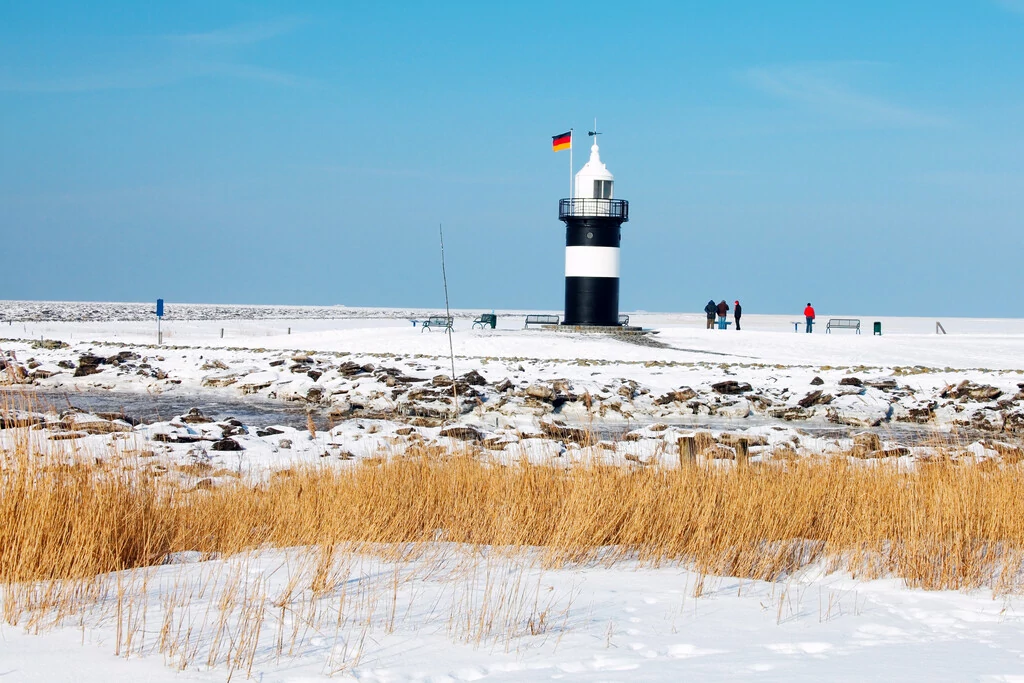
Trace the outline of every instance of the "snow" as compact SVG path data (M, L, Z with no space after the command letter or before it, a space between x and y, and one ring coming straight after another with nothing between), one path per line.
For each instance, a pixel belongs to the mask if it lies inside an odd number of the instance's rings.
M227 559L180 555L173 564L123 574L136 616L118 615L112 591L83 617L38 630L28 620L0 626L0 678L22 681L181 680L224 681L232 671L224 653L211 657L223 592L233 577L281 608L267 608L253 652L253 677L261 681L560 681L791 680L951 680L1024 681L1024 616L1018 596L908 589L899 579L861 580L812 566L774 583L701 575L684 565L650 567L630 562L546 568L532 550L510 557L499 549L454 547L439 541L425 557L399 564L356 554L336 558L345 580L319 596L309 591L309 549L268 549ZM1005 427L1019 411L1018 382L1024 382L1024 320L944 319L947 335L935 334L935 319L822 314L815 334L793 333L794 316L744 315L742 331L706 331L702 314L630 313L630 323L654 330L652 346L605 336L522 330L524 311L500 312L498 330L470 330L470 320L481 311L459 311L453 340L457 376L475 370L487 379L480 400L459 421L481 431L494 462L580 462L601 459L627 467L678 464L678 437L708 428L723 446L746 437L754 460L783 445L805 452L833 452L850 446L850 432L877 423L883 449L902 444L901 421L917 409L935 413L924 429L949 429L986 419L989 437L965 440L962 451L976 459L1000 457L992 440L1017 438ZM457 448L463 443L426 424L411 426L393 410L410 392L430 387L433 376L451 373L447 335L410 324L438 310L169 305L159 348L151 305L0 301L0 353L27 372L43 372L29 387L49 399L111 394L140 416L150 401L162 414L136 428L91 410L68 414L63 398L50 410L17 393L11 403L47 428L31 432L39 447L70 448L137 468L196 462L257 481L297 463L355 468L362 459L395 453L414 440ZM181 669L181 655L159 651L159 631L171 595L209 583L174 622L193 627L195 653ZM84 353L108 358L122 351L139 357L76 378L74 369ZM591 446L544 434L566 425L597 427L602 440ZM997 398L941 397L948 387L967 381L999 391ZM791 411L814 389L833 398L785 421L769 410ZM595 407L528 398L527 387L563 396L591 396ZM860 317L863 334L823 331L827 317ZM727 379L752 384L752 392L720 396L711 386ZM234 643L246 622L239 607L225 616ZM658 404L657 397L686 387L695 398ZM201 406L213 422L185 420L190 405ZM131 649L117 643L119 619L122 633L138 626ZM912 444L905 461L930 457L932 448ZM213 450L227 434L245 450ZM0 447L10 446L17 430L0 428ZM289 579L299 576L300 591L283 601ZM383 367L414 381L388 384ZM354 404L384 417L351 417ZM45 348L38 340L61 340L70 348ZM870 335L873 321L883 322L883 337ZM306 428L306 409L317 422L315 434ZM198 476L168 471L193 486ZM894 388L870 386L872 380L892 381ZM481 628L487 614L500 626ZM343 590L349 605L338 618ZM866 386L840 383L854 377Z
M268 599L251 665L257 681L616 681L735 680L1020 680L1024 673L1024 618L1018 598L994 598L986 592L963 593L908 590L897 580L860 581L812 568L776 583L705 576L677 567L650 567L628 562L544 569L530 553L512 559L438 544L439 552L400 565L357 555L335 560L343 583L315 596L309 591L309 560L297 549L202 561L191 558L121 579L125 592L120 616L114 591L84 617L32 636L19 627L1 627L0 673L25 681L174 680L223 681L232 668L225 660L245 622L240 605L226 608L227 630L218 654L212 655L228 584L239 579L247 591ZM187 635L193 654L159 652L159 631L171 596L196 591L189 610L174 612L174 631ZM137 631L129 648L123 638L133 627ZM289 592L288 581L297 577L297 589ZM118 648L117 621L124 635ZM344 592L346 609L337 613ZM244 663L234 677L244 678Z

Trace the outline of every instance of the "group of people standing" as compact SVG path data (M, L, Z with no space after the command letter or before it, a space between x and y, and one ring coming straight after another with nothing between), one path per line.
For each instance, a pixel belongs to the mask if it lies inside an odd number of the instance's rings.
M724 299L717 304L711 299L707 304L704 309L707 316L707 329L713 329L717 316L718 322L719 329L727 329L727 316L730 308ZM742 308L740 303L737 299L734 303L733 312L736 331L741 329L740 323L742 314Z
M719 329L727 329L727 318L730 308L724 299L716 304L712 298L704 308L707 318L707 329L713 329L716 324L716 318ZM815 311L809 301L804 311L806 326L806 333L812 333L815 319ZM740 325L742 310L740 302L736 300L732 309L734 317L735 329L740 330Z

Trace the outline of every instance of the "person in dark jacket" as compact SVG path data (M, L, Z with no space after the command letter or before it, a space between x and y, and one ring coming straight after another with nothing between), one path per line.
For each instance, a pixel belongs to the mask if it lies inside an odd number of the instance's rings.
M815 317L815 312L810 302L808 302L806 307L804 311L804 315L806 320L806 333L812 333L812 328L814 323Z
M725 321L730 308L726 302L723 299L717 306L717 312L719 319L719 324L721 329L726 329Z
M707 329L713 329L717 307L715 303L712 298L706 305L704 309L707 317Z
M737 299L734 303L734 314L735 328L737 331L740 330L740 323L742 312L742 308L740 303Z

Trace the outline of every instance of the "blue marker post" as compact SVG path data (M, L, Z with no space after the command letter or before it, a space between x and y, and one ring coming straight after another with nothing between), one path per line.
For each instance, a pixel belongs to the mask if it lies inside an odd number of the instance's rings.
M161 321L164 314L164 301L161 297L161 299L157 299L156 305L156 309L155 313L157 317L158 327L158 345L162 345L162 340Z

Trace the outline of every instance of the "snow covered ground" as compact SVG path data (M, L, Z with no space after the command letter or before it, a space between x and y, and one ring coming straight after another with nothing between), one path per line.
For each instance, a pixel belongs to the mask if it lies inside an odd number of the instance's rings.
M993 599L990 594L908 590L896 580L860 581L811 569L776 583L701 576L677 567L650 568L626 563L543 570L528 558L506 559L441 547L428 558L397 564L353 555L335 560L335 585L313 594L310 558L297 549L205 561L183 555L180 562L121 577L107 577L109 594L82 617L53 628L0 627L0 675L19 681L179 680L242 680L249 671L257 681L530 681L823 680L1020 681L1024 675L1024 608L1017 597Z
M444 421L451 399L448 336L409 323L438 311L330 308L169 306L160 347L149 305L0 302L0 333L11 414L41 428L30 431L38 447L68 448L135 467L165 468L200 463L210 474L183 477L243 476L257 479L296 462L351 467L364 458L399 452L410 442L483 446L495 460L573 461L600 457L627 466L676 465L678 437L706 428L725 449L745 437L753 459L770 457L777 448L817 453L849 447L853 432L872 429L880 438L873 457L927 458L929 446L908 442L902 428L961 432L961 451L972 458L996 458L1024 427L1024 320L941 320L948 334L935 334L935 319L861 317L863 333L793 333L794 316L743 316L743 331L706 331L702 315L632 313L630 322L658 332L639 340L523 329L523 312L500 312L498 330L470 330L474 310L459 313L452 338L462 403L456 431ZM28 619L0 627L0 678L20 681L225 680L231 671L263 681L357 680L365 681L706 680L957 680L1024 681L1024 613L1016 596L909 590L898 580L863 581L810 568L778 584L699 576L683 567L642 567L625 563L542 570L529 556L509 560L440 545L431 559L397 565L359 556L346 556L339 585L318 596L304 589L283 600L289 578L310 571L301 548L204 561L194 557L122 577L132 609L113 591L83 618L37 630ZM220 599L233 578L268 602L260 621ZM128 417L147 417L142 425L119 420L106 407L73 412L67 404L107 395L122 403ZM159 636L165 622L187 643L171 651ZM596 429L603 443L579 443L579 427ZM196 596L187 609L173 601L192 587ZM24 432L0 428L0 448ZM167 407L154 419L145 414L146 401ZM870 335L873 321L882 321L884 336ZM343 593L351 606L338 616Z

